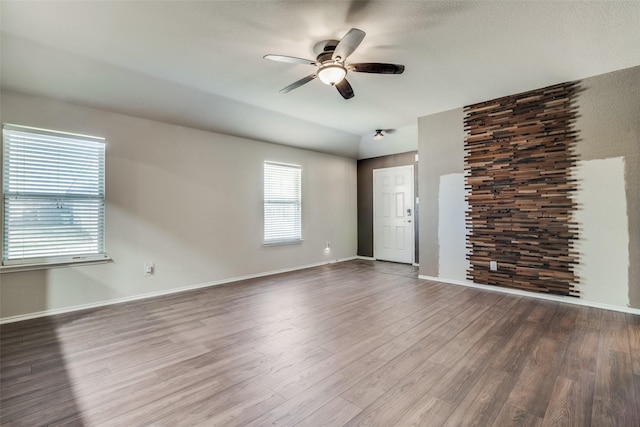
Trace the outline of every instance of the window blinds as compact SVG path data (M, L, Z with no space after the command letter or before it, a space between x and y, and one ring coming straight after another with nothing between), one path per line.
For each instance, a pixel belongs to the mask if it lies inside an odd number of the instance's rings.
M301 241L301 166L269 162L264 162L264 244L273 244L296 242Z
M24 264L56 263L105 258L105 173L105 140L101 138L56 132L11 125L3 126L3 265Z

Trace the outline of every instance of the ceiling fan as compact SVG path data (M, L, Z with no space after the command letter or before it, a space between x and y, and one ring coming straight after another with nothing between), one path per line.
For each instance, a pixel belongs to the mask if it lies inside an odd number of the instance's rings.
M395 129L376 129L375 132L374 136L373 134L373 139L378 141L383 139L384 138L386 134L391 134L395 132Z
M325 84L335 86L344 99L351 99L354 95L353 89L345 77L349 71L382 74L402 74L404 70L404 65L384 63L346 63L346 59L355 51L365 37L365 32L354 27L340 40L325 40L315 45L314 50L317 54L316 61L290 56L267 54L263 58L268 60L298 64L313 65L316 69L314 73L299 80L280 90L280 92L287 93L313 80L317 77Z

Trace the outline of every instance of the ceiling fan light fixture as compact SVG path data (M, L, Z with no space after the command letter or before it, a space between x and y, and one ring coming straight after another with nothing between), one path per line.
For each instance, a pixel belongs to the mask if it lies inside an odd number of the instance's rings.
M377 129L374 134L373 139L378 141L383 139L384 137L384 135L381 129Z
M361 43L366 35L364 31L353 27L340 40L325 40L317 43L312 47L317 59L313 60L290 56L267 54L262 57L267 60L297 64L310 65L314 67L314 73L296 81L280 90L281 93L287 93L318 78L324 84L335 87L340 95L346 100L354 97L354 91L350 84L345 78L349 72L380 74L403 74L405 65L385 63L347 63L346 61Z
M333 64L322 66L319 70L317 74L321 81L326 84L333 86L338 83L342 81L345 77L347 73L346 68L342 65L338 63L333 63Z

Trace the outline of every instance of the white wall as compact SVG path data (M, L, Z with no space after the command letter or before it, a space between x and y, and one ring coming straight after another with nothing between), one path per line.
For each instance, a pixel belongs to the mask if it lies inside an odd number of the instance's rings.
M3 122L106 137L106 193L107 249L114 262L106 264L0 274L0 317L4 318L49 310L56 310L169 290L177 288L352 257L356 255L356 164L354 160L315 152L186 128L9 92L2 92L0 118ZM262 175L264 160L301 164L303 173L303 243L298 245L262 247ZM145 277L142 273L144 262L155 262L155 275ZM324 252L326 241L331 241L331 253Z
M580 262L576 272L581 279L579 288L585 300L601 302L605 304L625 307L629 306L628 284L629 254L628 246L629 242L627 208L624 177L625 165L623 157L579 161L573 176L580 183L574 199L579 207L573 217L580 228L580 239L576 247L580 255Z
M576 150L580 160L572 173L578 181L578 190L573 197L578 206L574 218L580 226L579 238L576 244L580 257L576 272L580 278L576 288L581 294L581 300L594 305L636 309L640 308L640 192L638 188L640 171L640 66L582 80L581 84L583 89L577 99L579 119L575 122L579 139ZM420 167L419 182L421 208L420 213L420 275L458 282L466 282L468 263L465 258L466 248L461 234L464 229L464 189L461 182L464 171L464 112L461 108L418 118Z
M440 180L438 200L439 219L438 226L438 271L440 276L448 279L465 280L470 264L466 257L468 251L466 247L467 233L465 219L465 213L468 209L468 204L465 198L465 182L463 173L454 173L441 176Z

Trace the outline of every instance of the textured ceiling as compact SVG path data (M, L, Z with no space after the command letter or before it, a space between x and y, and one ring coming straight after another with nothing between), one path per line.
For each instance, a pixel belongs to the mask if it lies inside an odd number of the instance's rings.
M198 128L355 157L377 128L413 128L419 116L555 83L574 80L640 64L640 2L596 1L431 2L427 1L263 1L51 2L1 1L0 6L2 31L1 82L3 89L44 96L109 110ZM277 91L314 71L314 67L266 61L261 56L270 53L314 59L313 46L321 40L341 37L354 26L368 34L348 62L388 62L406 64L403 76L351 73L348 77L357 96L344 101L335 90L316 80L285 95ZM398 132L383 141L391 145L395 134L415 139L415 132Z

